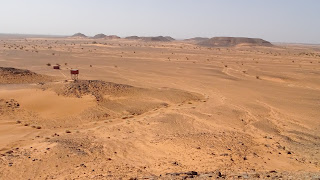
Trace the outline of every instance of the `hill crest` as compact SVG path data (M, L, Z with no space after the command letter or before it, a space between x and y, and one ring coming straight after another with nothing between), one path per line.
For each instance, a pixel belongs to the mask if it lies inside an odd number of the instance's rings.
M236 37L213 37L213 38L199 42L198 45L212 47L231 47L236 46L241 44L245 45L256 46L273 46L271 43L265 40L258 38L237 37Z

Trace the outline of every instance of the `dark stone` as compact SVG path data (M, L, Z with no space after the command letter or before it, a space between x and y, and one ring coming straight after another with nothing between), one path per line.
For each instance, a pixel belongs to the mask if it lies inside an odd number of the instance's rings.
M8 154L12 154L13 152L14 151L10 150L6 152Z
M197 175L199 174L195 171L190 171L185 174L189 175Z
M178 166L180 164L178 162L174 162L171 164Z

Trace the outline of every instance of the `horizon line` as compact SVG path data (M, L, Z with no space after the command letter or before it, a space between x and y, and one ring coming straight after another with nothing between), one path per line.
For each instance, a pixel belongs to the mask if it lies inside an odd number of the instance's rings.
M80 33L85 35L86 36L90 38L95 36L89 36L84 34L85 33L78 32L71 35L67 35L49 34L38 34L20 33L6 33L0 32L0 35L17 35L24 36L22 35L31 36L43 36L60 37L70 37L74 35L75 34ZM311 45L320 45L320 43L313 43L295 42L290 42L272 41L268 41L270 42L278 44L294 44ZM185 40L195 38L207 38L222 37L239 37L237 36L214 36L212 37L198 36L187 38L175 38L171 36L169 36L177 40ZM161 36L165 37L170 35L164 35L146 36L130 35L128 36L119 36L119 37L123 39L124 38L132 36L145 37L157 37ZM260 37L247 37L241 36L244 38L258 38ZM105 34L103 33L97 33L100 34ZM261 38L259 38L264 40L266 39ZM114 35L116 34L111 34ZM119 35L115 35L117 36Z

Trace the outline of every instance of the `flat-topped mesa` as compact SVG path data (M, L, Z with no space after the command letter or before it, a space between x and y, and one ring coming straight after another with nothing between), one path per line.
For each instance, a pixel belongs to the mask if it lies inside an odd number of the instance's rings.
M271 43L262 39L256 38L238 37L215 37L213 38L199 42L198 45L210 47L232 47L240 45L257 46L273 46Z
M120 39L120 37L116 35L109 35L104 38L106 39Z
M140 40L142 38L138 36L127 36L129 37L125 37L125 39L132 40Z
M108 35L108 36L104 34L100 33L102 34L98 34L93 37L95 39L120 39L120 37L115 35Z
M186 39L183 41L188 41L201 42L207 40L209 40L209 38L203 37L196 37L194 38Z
M81 33L77 33L73 35L70 37L81 38L87 38L87 36Z
M130 36L125 38L125 39L134 40L141 40L149 42L167 42L174 41L175 39L169 36L165 36L164 38L164 36L148 37L131 36Z
M161 36L156 36L158 37L144 37L143 39L144 41L159 42L167 42L171 41L171 40L165 37Z

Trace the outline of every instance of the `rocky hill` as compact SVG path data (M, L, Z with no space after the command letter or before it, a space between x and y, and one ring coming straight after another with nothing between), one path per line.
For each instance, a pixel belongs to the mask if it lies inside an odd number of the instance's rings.
M77 33L71 36L72 37L83 38L87 38L87 36L81 33Z
M115 35L108 35L110 36L106 36L105 39L120 39L120 37Z
M199 42L207 40L209 40L209 38L201 37L194 37L196 38L185 39L185 41L194 41Z
M213 38L199 42L198 45L210 47L231 47L239 45L259 46L271 46L273 45L269 42L262 39L256 38L238 37L215 37Z
M100 33L102 34L96 34L93 38L95 39L99 39L107 37L105 36L107 35Z
M108 36L104 34L100 33L102 34L98 34L93 37L95 39L120 39L120 37L115 35L108 35Z
M129 36L124 39L133 40L140 40L142 38L138 36Z
M10 67L0 67L0 84L11 84L30 83L35 83L51 81L53 80L53 78L45 75L38 74L34 72L24 69L18 69Z
M172 41L176 40L170 36L165 36L165 38L171 41Z
M175 40L175 39L169 36L164 37L164 36L148 37L131 36L130 36L125 38L125 39L134 40L141 40L149 42L169 42Z

